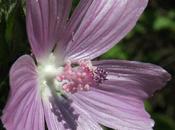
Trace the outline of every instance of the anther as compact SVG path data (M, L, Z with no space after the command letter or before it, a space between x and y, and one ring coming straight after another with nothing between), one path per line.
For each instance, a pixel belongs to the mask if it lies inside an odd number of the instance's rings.
M65 92L76 93L74 92L81 91L86 91L90 90L91 87L94 87L100 84L101 82L102 84L105 79L106 81L107 73L104 69L97 67L93 66L91 62L89 61L81 61L75 66L73 68L71 62L67 62L64 68L63 73L62 73L57 76L57 80L60 82L62 82L62 87Z
M107 72L103 69L99 67L97 67L97 68L94 72L94 80L98 83L103 83L103 81L107 80Z

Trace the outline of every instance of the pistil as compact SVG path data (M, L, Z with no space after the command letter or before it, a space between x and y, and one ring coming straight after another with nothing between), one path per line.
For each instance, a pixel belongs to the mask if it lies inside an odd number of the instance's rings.
M74 93L80 91L86 91L90 90L90 88L97 86L105 80L106 80L107 74L107 72L101 68L100 68L93 66L91 62L89 61L82 61L78 62L77 66L73 67L74 66L70 63L72 62L67 62L64 68L63 73L62 73L57 76L57 80L60 82L64 82L63 83L62 87L64 91L70 93Z

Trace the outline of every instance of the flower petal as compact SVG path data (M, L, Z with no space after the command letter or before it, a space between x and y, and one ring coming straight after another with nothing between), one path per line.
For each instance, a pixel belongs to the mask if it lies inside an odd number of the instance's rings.
M61 114L59 108L55 108L55 111L59 114L57 114L53 111L53 107L52 106L54 102L52 104L52 101L43 101L44 105L44 111L46 123L49 130L66 130L62 121L61 116L60 118Z
M71 129L76 130L77 126L77 116L74 112L74 110L71 106L71 102L66 98L66 99L63 97L59 95L54 91L52 90L49 98L43 100L44 106L44 111L46 119L46 122L49 130L64 130Z
M71 101L60 96L56 95L49 98L49 100L43 100L45 113L46 121L47 125L49 130L65 130L69 129L74 130L102 130L102 129L98 124L97 122L96 122L86 113L76 104L73 102L69 102Z
M38 89L37 77L35 68L35 64L33 60L30 56L26 55L24 55L17 60L12 67L10 71L10 83L11 89L10 94L7 105L3 111L3 115L1 118L4 125L7 130L44 130L44 116L42 104Z
M94 62L94 64L105 69L110 75L109 78L111 79L105 83L115 85L116 81L120 84L124 86L125 86L126 89L130 89L135 91L132 94L133 97L135 95L138 99L138 97L144 100L149 97L152 96L155 91L160 89L164 86L166 85L167 81L169 81L171 78L170 74L160 67L159 66L147 63L143 63L134 61L118 60L106 60L108 61L103 60L105 61L100 61ZM124 88L123 91L125 91L127 92Z
M64 27L66 22L69 15L70 8L71 6L72 0L27 0L27 30L29 39L32 49L32 51L37 58L42 57L44 56L42 55L48 55L48 53L52 51L54 46L57 41L58 43L59 35L61 38L61 33Z
M140 102L137 100L130 100L119 95L120 96L111 95L102 91L95 90L86 93L84 92L74 95L74 100L78 101L79 105L83 109L87 111L91 116L91 117L99 123L110 128L122 130L152 130L154 123L150 118L150 116L145 112L143 108L144 104Z
M72 96L73 100L78 102L82 109L86 110L92 117L100 123L106 126L114 129L131 130L152 130L153 124L154 126L154 121L150 119L149 114L145 111L144 106L144 100L153 94L153 92L160 88L164 86L166 82L170 79L170 75L164 70L162 68L155 65L137 62L121 61L115 61L104 61L96 62L93 64L105 69L108 73L107 81L106 81L97 88L92 89L92 91L78 93Z
M80 107L78 103L74 102L73 101L72 106L77 113L79 114L77 124L78 124L77 129L78 130L103 130L101 126L95 121L97 120L95 120L91 117L89 113L88 113Z
M65 40L65 45L68 44L66 51L65 50L66 59L71 60L87 59L91 59L95 58L104 53L111 48L125 36L134 26L139 17L145 8L147 4L148 0L132 0L134 1L126 0L87 0L85 3L85 0L82 0L82 3L80 0L80 4L75 11L70 20L68 25L67 30L69 30L68 35L68 39Z
M82 19L86 13L91 4L93 0L80 0L80 1L77 8L76 8L67 24L67 26L65 30L63 32L62 36L60 40L61 42L59 43L63 46L60 47L62 48L56 47L55 53L58 57L61 51L64 55L66 55L65 51L69 42L72 40L73 40L72 37L74 33L74 32L77 28L81 22Z

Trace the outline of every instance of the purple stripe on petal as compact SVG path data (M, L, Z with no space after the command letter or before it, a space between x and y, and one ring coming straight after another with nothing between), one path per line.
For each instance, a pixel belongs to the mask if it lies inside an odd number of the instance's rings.
M45 115L46 119L47 127L48 125L49 130L102 130L101 126L85 111L78 106L75 102L73 102L66 98L61 96L56 95L51 97L50 96L49 100L43 100L44 106Z
M74 39L72 37L74 34L77 28L79 27L82 20L88 9L92 3L93 0L80 0L80 3L79 3L77 8L76 8L67 24L65 31L63 33L60 42L61 40L60 44L62 45L61 48L61 49L58 47L56 48L55 53L56 54L58 55L61 51L65 56L66 52L65 54L66 47L68 50L67 46L69 42L73 42Z
M44 107L45 121L46 119L47 126L49 130L66 130L64 127L62 120L60 116L61 116L59 108L57 108L57 113L60 113L59 114L58 116L58 114L57 115L53 112L52 107L52 103L48 101L46 102L47 101L43 101Z
M24 55L17 60L12 67L10 71L10 83L11 89L9 98L6 106L3 111L3 115L1 118L5 128L8 130L44 130L44 117L43 108L41 100L38 89L39 89L37 78L36 70L34 61L33 60L30 56L26 55Z
M77 122L78 116L74 111L74 110L71 106L71 101L66 98L56 94L53 90L52 92L52 96L46 100L47 99L43 100L44 106L44 110L46 122L49 129L50 130L68 130L66 129L76 130L77 128Z
M139 97L143 99L147 98L150 96L152 96L155 91L161 89L171 78L170 74L168 73L162 68L158 66L151 64L147 63L143 63L134 61L116 60L106 60L108 61L103 60L105 61L100 61L94 62L94 65L104 68L110 75L108 78L111 80L107 80L105 84L112 85L112 86L116 85L116 81L117 81L119 86L121 86L120 88L121 92L127 91L125 90L128 89L134 90L136 91L126 93L129 94L134 94L135 92L135 96ZM123 89L122 86L125 86Z
M70 32L67 34L72 34L72 38L70 35L69 38L69 43L66 39L64 44L68 44L65 54L66 54L66 59L72 60L87 59L92 59L104 53L111 48L125 36L134 26L136 22L146 6L148 1L146 0L135 0L131 2L132 1L126 0L107 0L109 1L104 0L98 1L100 0L92 0L94 1L89 0L89 3L85 6L86 12L82 11L81 6L78 7L76 11L81 15L73 15L68 26Z
M170 78L170 76L165 70L158 66L152 64L136 62L130 61L111 60L107 61L96 61L93 63L94 65L104 69L108 72L107 80L102 84L88 92L81 92L77 93L72 96L73 101L78 103L80 107L90 114L93 118L101 124L110 127L114 129L131 130L152 130L154 122L144 108L144 100L149 97L152 96L155 91L163 87Z
M86 112L86 110L83 110L76 101L71 104L71 105L78 114L79 112L79 116L77 121L78 127L77 125L77 130L103 130L101 126L97 123L97 121L92 118L89 113Z
M61 34L65 25L67 21L68 15L69 17L69 12L71 8L72 0L27 0L27 30L29 39L32 49L32 51L37 58L42 58L46 55L47 56L53 49L53 48L58 41L59 37L61 37Z
M133 106L137 103L127 101L125 98L121 98L121 97L117 99L115 96L113 98L111 95L107 95L102 92L93 90L95 91L85 92L80 93L74 95L73 100L78 102L80 107L88 112L94 120L103 125L114 129L119 129L123 130L127 129L138 130L152 130L152 127L154 123L150 118L150 117L147 113L143 108L144 104L142 103L137 104L137 108L136 106Z

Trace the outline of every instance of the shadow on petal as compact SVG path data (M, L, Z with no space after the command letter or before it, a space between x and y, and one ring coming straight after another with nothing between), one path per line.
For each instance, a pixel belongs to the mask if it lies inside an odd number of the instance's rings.
M52 107L51 111L56 115L58 122L62 122L63 125L65 129L76 130L78 126L77 122L79 117L79 114L76 113L74 109L71 105L72 101L66 97L62 96L57 96L59 95L54 94L54 96L49 99L52 105Z

